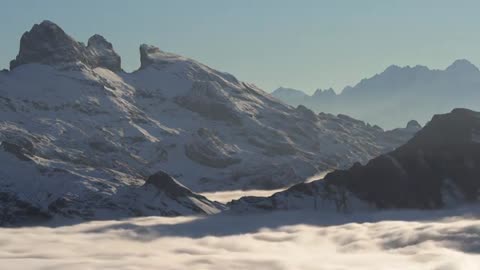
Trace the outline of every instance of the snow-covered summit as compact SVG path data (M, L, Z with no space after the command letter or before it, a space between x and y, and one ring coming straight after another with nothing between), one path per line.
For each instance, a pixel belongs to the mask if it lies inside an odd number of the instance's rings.
M119 210L108 212L132 215L188 213L171 209L184 209L189 206L185 199L172 201L154 188L145 190L148 177L161 170L167 173L196 192L258 188L271 189L287 186L330 168L343 168L357 161L365 162L372 157L394 148L409 139L416 131L389 133L349 117L315 113L305 108L295 108L284 104L255 86L238 80L230 74L218 71L192 59L164 52L152 46L144 45L140 47L143 68L131 73L119 72L113 46L99 36L94 36L87 47L74 40L53 23L45 22L35 26L22 37L21 49L11 71L0 74L0 141L8 147L0 151L0 161L5 164L0 171L0 191L26 206L33 207L49 215L66 214L97 219L101 212L111 208ZM212 212L211 204L192 195L187 201L200 202ZM76 68L63 68L74 63Z

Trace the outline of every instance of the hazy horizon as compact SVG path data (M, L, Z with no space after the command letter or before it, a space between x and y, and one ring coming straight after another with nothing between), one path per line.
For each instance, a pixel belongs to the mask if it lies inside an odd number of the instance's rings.
M77 40L86 42L88 37L96 33L102 34L111 42L122 57L124 70L133 71L139 66L138 46L142 43L150 43L164 50L190 57L217 69L231 73L243 81L252 82L269 92L280 86L301 89L311 94L317 88L333 88L338 92L345 87L382 71L391 64L402 66L420 64L435 69L443 69L457 59L465 58L474 63L480 63L480 51L477 47L480 37L473 35L479 22L475 6L480 7L480 3L473 1L450 2L444 1L370 1L337 1L333 3L325 1L297 1L291 4L284 1L243 1L239 3L228 3L221 1L177 1L173 2L159 1L109 1L95 2L88 0L79 3L54 0L46 2L18 1L4 3L0 13L0 30L3 34L0 56L0 68L8 68L9 61L17 55L20 36L34 24L46 19L54 21Z

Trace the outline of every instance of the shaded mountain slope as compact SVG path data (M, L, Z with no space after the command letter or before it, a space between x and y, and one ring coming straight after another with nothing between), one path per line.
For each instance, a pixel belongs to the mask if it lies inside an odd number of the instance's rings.
M347 170L338 170L329 174L322 180L304 184L298 184L287 190L276 194L268 198L243 198L230 204L232 208L242 212L248 209L280 209L313 208L335 211L353 211L363 209L406 208L431 209L478 201L480 197L480 113L465 109L455 109L451 113L440 115L435 115L430 122L409 141L404 145L393 151L373 159L365 165L357 163Z

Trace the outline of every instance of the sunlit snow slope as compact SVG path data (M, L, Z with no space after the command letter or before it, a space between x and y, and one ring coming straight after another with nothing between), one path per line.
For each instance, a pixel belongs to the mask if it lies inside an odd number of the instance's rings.
M0 198L26 211L26 216L35 209L47 214L70 205L69 215L94 218L100 208L109 213L120 204L130 214L144 215L144 211L137 211L136 200L132 190L142 187L146 178L161 169L195 191L210 191L248 189L273 189L288 186L326 169L348 166L356 161L364 162L403 143L419 129L406 129L387 132L344 115L315 114L304 107L293 108L282 103L253 85L241 82L232 75L218 71L191 59L162 51L154 46L140 45L141 68L133 73L126 73L121 70L119 57L109 42L99 35L92 36L87 45L76 41L52 22L44 21L25 33L21 39L19 55L11 63L11 71L0 72L0 150L0 193Z

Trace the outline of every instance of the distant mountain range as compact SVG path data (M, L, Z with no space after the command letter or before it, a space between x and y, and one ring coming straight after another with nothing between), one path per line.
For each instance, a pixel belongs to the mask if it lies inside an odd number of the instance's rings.
M355 164L348 170L338 170L329 174L322 180L296 185L282 192L277 193L270 197L245 197L228 204L231 210L240 212L264 210L315 209L320 211L349 212L382 209L433 209L456 206L460 204L478 202L480 198L480 113L465 109L455 109L450 113L437 115L407 143L393 151L373 159L365 165Z
M333 89L323 90L318 90L312 95L307 95L303 91L287 88L278 88L271 94L288 104L295 106L301 104L317 112L324 112L336 114L342 113L380 126L384 128L391 128L403 126L412 118L423 124L434 114L450 112L453 108L462 107L480 110L480 72L478 68L467 60L457 60L444 70L433 70L424 66L402 67L392 65L383 72L372 77L361 81L353 87L346 87L337 95Z

